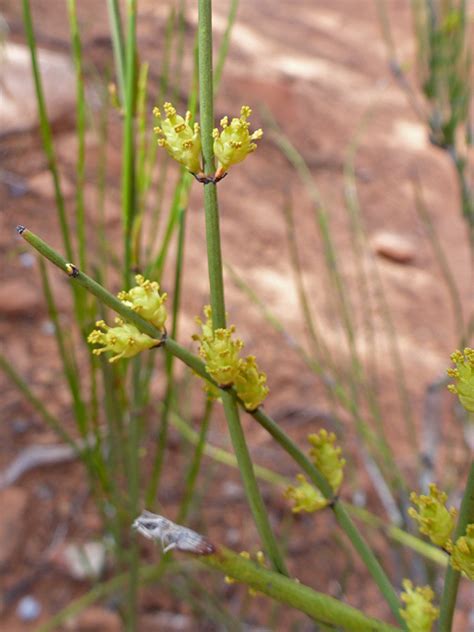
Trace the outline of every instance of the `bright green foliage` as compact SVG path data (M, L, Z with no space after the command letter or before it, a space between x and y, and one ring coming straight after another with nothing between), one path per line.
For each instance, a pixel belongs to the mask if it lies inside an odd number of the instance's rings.
M474 581L474 524L468 524L465 535L458 538L453 547L451 558L451 564L453 568L464 573L470 580Z
M256 362L255 356L247 356L245 360L241 360L239 364L239 371L235 378L235 387L238 395L244 404L245 408L250 411L256 410L263 402L269 393L269 389L266 384L266 374L259 371Z
M447 498L447 494L439 490L435 484L429 485L429 495L422 495L418 496L415 492L411 492L410 499L413 504L418 506L418 512L413 508L408 508L408 514L419 523L419 529L421 533L429 537L434 544L449 551L452 545L450 537L454 527L455 518L457 514L457 510L453 507L448 510L445 505Z
M147 349L158 346L159 342L146 334L140 332L136 326L130 323L126 323L118 317L114 322L118 325L114 327L109 326L102 320L96 322L97 329L93 330L89 335L87 339L89 343L102 345L102 348L96 348L92 350L92 354L99 355L107 351L117 354L110 358L108 362L114 362L122 358L130 358Z
M135 279L138 284L128 291L122 291L118 294L118 298L129 307L136 312L146 320L150 321L155 327L162 331L164 330L167 316L167 312L164 304L167 298L167 293L159 294L160 287L158 283L146 279L141 275L136 275Z
M213 132L214 142L214 153L218 161L218 168L216 173L216 177L222 176L229 169L231 165L236 164L244 160L248 154L256 150L257 146L253 141L262 138L263 132L260 128L251 134L249 132L250 123L247 120L252 112L249 106L242 106L240 118L233 118L230 124L226 115L220 122L222 129L221 133L216 127Z
M343 480L343 471L346 461L345 459L340 457L341 452L341 448L334 446L336 439L335 433L328 433L325 429L321 429L318 434L310 434L307 439L313 447L310 451L310 455L316 466L326 478L330 484L334 492L338 492Z
M455 368L451 368L447 370L447 374L455 380L455 384L448 385L448 389L452 392L458 395L459 401L466 410L470 412L474 412L474 349L470 348L465 348L463 352L456 350L451 356L451 361L455 364Z
M302 474L298 474L296 477L300 484L296 486L289 486L285 492L285 497L291 500L295 503L292 509L293 513L306 512L315 512L327 506L328 501L317 488L307 481L306 477Z
M236 327L222 328L212 331L211 309L209 305L204 310L207 320L203 323L198 317L196 320L202 329L202 335L193 335L193 339L200 342L199 353L206 365L206 369L210 376L222 387L229 386L233 384L239 372L240 366L240 360L239 355L244 343L238 339L233 339L233 335Z
M155 133L161 137L158 140L158 144L166 149L170 156L178 162L183 165L192 173L199 173L202 171L201 164L201 141L199 124L196 122L191 127L191 113L187 111L185 117L178 115L174 106L170 103L165 103L163 107L167 118L163 119L159 108L155 107L153 113L160 122L154 129Z
M400 609L400 613L407 625L409 632L431 632L434 621L439 617L439 609L433 606L434 592L429 586L415 588L410 580L406 579L403 582L404 592L401 593L401 599L405 605L404 609Z

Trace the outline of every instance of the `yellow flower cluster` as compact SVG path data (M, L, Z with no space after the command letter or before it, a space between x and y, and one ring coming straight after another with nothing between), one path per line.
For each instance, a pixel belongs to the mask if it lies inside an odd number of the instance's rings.
M468 524L465 535L458 538L453 546L451 558L451 564L454 569L464 573L471 581L474 581L474 524Z
M408 509L408 514L418 522L420 532L429 537L432 542L450 554L450 564L456 570L465 574L467 578L474 581L474 523L467 525L466 532L453 543L451 537L457 512L453 507L448 510L446 506L447 494L440 490L432 483L429 487L429 496L417 495L413 492L410 497L412 503L418 506L418 512L413 508Z
M191 124L191 113L187 111L184 118L178 114L172 103L166 102L163 107L165 115L164 119L159 108L155 106L153 113L160 123L153 129L159 137L158 144L166 149L170 156L185 167L203 182L218 181L224 177L231 165L239 163L257 148L255 141L263 137L263 132L260 128L251 134L249 130L250 124L247 120L251 113L251 108L247 106L242 106L240 118L232 118L230 124L227 116L220 120L221 132L216 127L213 131L214 145L214 152L217 162L217 172L212 176L206 176L202 175L201 156L201 141L200 128L198 123Z
M307 481L306 477L302 474L298 474L296 477L300 484L296 486L289 486L285 491L284 496L295 503L292 509L292 513L309 512L315 512L327 506L328 501L317 488Z
M200 128L198 123L191 124L191 114L188 110L184 118L177 114L176 110L171 103L165 103L163 107L166 117L162 118L161 110L157 107L154 108L153 113L160 122L154 129L155 133L159 136L158 143L161 147L164 147L171 157L184 166L192 173L198 173L202 171L201 166L201 143Z
M433 606L434 592L429 586L415 588L410 580L406 579L403 582L404 591L401 595L401 599L405 605L403 609L400 609L400 614L405 621L409 632L430 632L433 624L439 615L439 609Z
M334 433L328 433L325 429L321 429L318 433L308 435L308 440L312 446L310 453L311 458L316 466L328 481L335 493L339 490L343 480L343 469L346 462L344 458L341 458L341 448L335 446L336 437ZM312 512L317 511L327 506L329 502L316 487L307 481L303 474L298 474L296 477L300 484L296 486L289 486L285 492L285 497L291 500L295 503L292 509L293 513L303 512Z
M411 502L418 507L418 512L413 508L408 509L408 515L418 522L420 532L429 537L434 544L447 550L450 550L451 544L451 534L454 528L455 519L457 514L456 508L452 507L448 510L445 505L447 498L447 494L439 490L435 484L429 485L429 495L418 495L414 492L411 493L410 498Z
M307 439L313 447L310 451L310 456L317 467L329 482L334 492L337 493L343 481L343 470L346 463L345 459L341 457L341 447L335 447L336 435L333 433L328 433L325 429L321 429L318 434L310 434Z
M251 116L251 108L247 106L242 106L240 118L233 118L230 124L227 116L220 121L222 132L215 128L213 132L214 142L214 153L218 161L216 178L220 178L223 174L227 172L231 165L236 164L244 160L247 155L255 151L257 147L256 143L251 141L262 139L263 133L262 129L257 130L250 135L249 130L250 124L247 119Z
M206 370L213 379L217 382L220 387L227 387L234 386L238 395L247 410L252 411L257 409L262 403L270 391L266 385L266 374L258 370L255 356L247 356L244 360L240 356L240 352L244 345L240 339L234 339L235 327L213 329L211 306L205 306L204 311L206 319L204 323L200 318L196 318L196 322L200 325L202 333L193 335L193 340L200 342L199 353L206 365Z
M157 340L139 331L135 325L130 323L126 323L119 318L115 318L116 327L109 326L102 320L96 322L97 329L93 330L88 336L87 341L92 344L100 344L103 348L96 348L91 351L95 355L100 355L106 351L110 351L116 354L109 359L111 363L123 358L129 358L134 356L144 350L149 349L160 344Z
M119 318L114 319L117 326L111 327L101 320L96 323L97 328L90 333L87 339L90 344L102 345L102 347L93 349L92 353L98 355L110 351L115 354L109 361L114 362L122 358L130 358L145 350L158 346L160 341L140 331L134 324L125 322ZM131 309L150 322L158 329L164 332L167 314L164 304L168 295L159 293L159 284L146 279L141 275L136 275L137 285L128 291L123 291L118 294L118 298Z
M447 370L447 374L455 380L455 384L448 385L448 389L457 395L462 406L469 412L474 412L474 349L470 348L465 348L463 352L456 350L451 356L451 361L455 364L455 368L451 368Z
M167 312L164 304L167 298L167 293L159 293L160 285L155 281L146 280L142 275L136 275L135 278L137 285L128 291L123 291L119 292L118 297L122 302L145 319L152 323L159 331L164 331L164 328L167 316Z

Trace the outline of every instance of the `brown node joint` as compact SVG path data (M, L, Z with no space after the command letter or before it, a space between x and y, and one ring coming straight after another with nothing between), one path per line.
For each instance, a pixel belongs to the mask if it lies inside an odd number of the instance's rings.
M334 508L336 504L339 500L339 496L337 495L335 495L329 500L327 506L332 509Z
M66 263L65 265L66 271L69 277L76 278L79 276L79 270L74 264L70 263Z
M158 348L164 345L166 342L168 336L166 328L164 328L161 338L157 341L157 344L150 348L154 349L157 348Z
M193 172L190 172L197 181L203 184L207 184L211 183L215 184L217 183L225 177L227 176L227 172L222 173L222 174L217 176L213 175L209 175L201 173L197 174Z

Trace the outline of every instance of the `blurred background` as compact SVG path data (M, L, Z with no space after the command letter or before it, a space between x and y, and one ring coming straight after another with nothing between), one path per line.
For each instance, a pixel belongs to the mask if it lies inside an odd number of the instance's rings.
M387 523L415 532L406 517L408 492L436 480L458 506L474 444L473 424L459 411L445 385L450 352L472 342L474 208L472 190L470 29L473 21L471 3L398 0L245 1L214 3L215 51L229 38L227 56L215 100L215 124L225 115L238 116L242 103L252 106L252 129L265 129L257 151L218 185L229 319L267 374L271 392L264 407L304 450L307 435L324 427L336 433L348 461L342 497L381 519L359 516L362 527L397 587L406 576L439 589L443 568L389 538ZM10 632L37 628L76 599L102 587L129 567L117 549L127 549L126 517L117 536L107 519L121 512L91 486L84 464L44 418L51 415L77 439L77 400L58 345L58 326L76 355L74 377L83 383L99 428L111 414L101 409L103 394L74 318L74 300L67 277L49 267L47 283L34 254L15 234L15 226L22 223L64 253L57 197L43 144L21 2L0 0L0 327L2 363L0 374L0 533L1 629ZM69 3L64 0L31 0L31 13L57 171L72 239L87 259L88 272L115 293L121 289L123 136L124 118L116 71L109 2L78 1L77 20L82 50L83 134L78 132L78 92ZM209 299L201 186L189 183L161 150L156 155L151 108L171 99L182 113L193 90L196 2L138 0L136 68L143 85L137 107L137 173L141 174L138 270L151 261L164 289L173 295L178 249L176 203L186 186L186 211L178 340L189 347L197 316ZM317 630L304 616L259 597L249 597L245 588L185 562L175 565L159 580L139 586L135 624L137 630ZM137 503L176 519L183 499L183 479L194 454L188 431L199 432L206 407L201 385L182 364L173 366L172 397L168 370L159 358L150 370L141 412L144 421L137 454L141 479ZM279 486L265 480L261 486L272 522L285 545L291 572L302 581L383 619L391 617L378 591L329 512L295 515ZM236 469L209 455L204 456L184 523L235 550L257 551L258 541ZM111 588L52 629L113 631L123 629L123 587ZM254 461L292 480L298 468L248 415L242 419ZM169 426L158 492L146 494L166 400ZM216 403L206 437L209 446L232 452L222 411ZM462 581L455 630L474 630L472 587ZM141 542L138 558L151 564L161 559L158 550ZM100 314L95 303L82 321L83 329ZM48 286L54 298L54 310L44 296ZM126 5L121 7L126 32Z

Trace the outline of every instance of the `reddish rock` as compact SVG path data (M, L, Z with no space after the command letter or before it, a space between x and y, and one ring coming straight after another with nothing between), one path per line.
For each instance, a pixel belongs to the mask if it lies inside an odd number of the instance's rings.
M371 241L372 247L375 253L382 257L398 263L405 264L411 263L415 257L415 249L414 245L409 239L402 235L387 231L380 231L375 234Z
M27 131L36 127L39 121L31 67L30 54L27 47L8 42L2 50L2 80L0 84L0 135ZM39 49L38 56L43 86L47 105L49 120L53 121L65 117L71 118L71 113L74 113L75 93L75 85L74 72L69 58L61 54Z
M38 293L35 288L25 281L20 278L14 278L9 280L5 280L0 286L0 317L19 317L37 316L42 303Z

